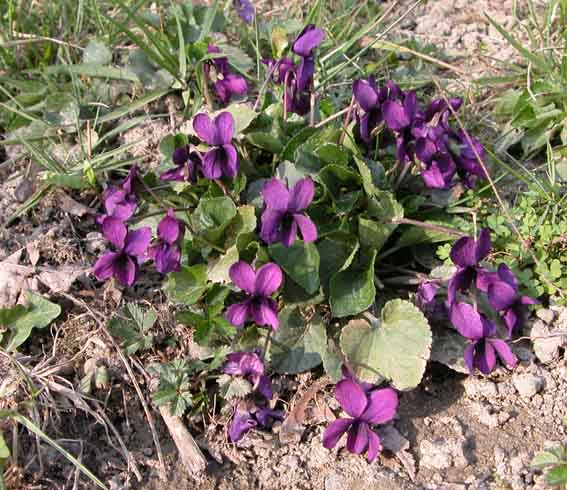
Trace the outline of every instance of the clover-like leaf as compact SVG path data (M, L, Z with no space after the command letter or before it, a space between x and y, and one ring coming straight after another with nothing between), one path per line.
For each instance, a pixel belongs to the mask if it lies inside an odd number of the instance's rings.
M223 373L217 380L219 387L219 393L225 400L230 401L236 398L243 398L252 391L252 385L245 379L241 377L233 377Z
M351 368L360 379L375 383L387 378L394 387L400 390L410 389L418 385L422 377L430 355L432 336L427 320L420 310L408 301L397 299L387 302L382 311L381 319L371 323L365 320L357 319L351 321L344 327L340 338L341 348Z
M272 338L271 357L272 366L275 371L289 374L293 374L309 370L321 363L321 353L327 349L327 338L325 325L321 317L317 314L308 321L304 319L298 307L285 307L279 314L280 326Z
M148 333L154 324L157 318L157 313L152 309L144 309L133 303L129 303L114 317L108 323L108 329L112 335L121 339L121 346L127 355L133 354L139 350L148 350L153 344L153 335Z

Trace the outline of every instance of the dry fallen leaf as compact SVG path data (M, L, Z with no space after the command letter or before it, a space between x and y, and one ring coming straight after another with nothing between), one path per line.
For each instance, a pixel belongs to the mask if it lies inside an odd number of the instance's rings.
M29 242L26 246L26 250L28 254L29 259L32 266L36 266L38 261L39 261L40 253L37 241L31 241L33 242Z
M18 303L22 290L30 289L37 290L31 277L35 270L34 267L18 265L23 249L20 249L0 262L0 307L11 307Z
M87 272L89 268L74 266L62 266L58 268L50 270L43 270L38 277L41 282L50 289L52 293L66 292L70 289L75 280Z
M305 419L305 412L309 403L321 389L325 388L330 382L329 378L324 377L313 383L305 392L294 405L282 424L279 436L281 444L296 444L300 441L305 429L304 423Z
M383 448L395 455L405 468L411 480L415 482L416 470L416 466L414 457L409 451L410 444L408 440L400 434L398 430L392 425L386 425L378 427L377 431L381 441Z
M87 214L95 214L95 211L88 207L76 201L65 193L61 191L57 194L60 207L63 211L76 216L81 217Z

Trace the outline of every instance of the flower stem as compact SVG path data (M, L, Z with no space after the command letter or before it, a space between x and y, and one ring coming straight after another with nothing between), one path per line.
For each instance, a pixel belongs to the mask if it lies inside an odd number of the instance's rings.
M395 224L401 224L412 225L438 232L445 233L449 235L454 236L459 238L467 236L467 234L453 228L447 227L440 225L435 224L407 218L395 218L390 221L390 223Z
M348 126L352 117L352 113L353 113L356 101L355 97L353 95L344 120L343 123L343 130L340 135L339 137L338 144L341 145L343 144Z
M262 97L267 89L268 84L272 77L275 71L279 66L282 60L278 60L272 67L269 71L261 87L257 98L255 103L253 107L253 111L257 111L260 105Z
M272 330L269 326L268 330L263 348L261 357L262 363L264 362L271 339Z
M313 127L317 129L338 118L339 118L350 110L350 106L330 116L316 124L316 125Z

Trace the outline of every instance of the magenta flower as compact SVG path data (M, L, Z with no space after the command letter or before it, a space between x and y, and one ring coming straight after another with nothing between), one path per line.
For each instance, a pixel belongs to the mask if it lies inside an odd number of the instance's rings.
M149 248L148 252L148 256L153 259L158 272L165 274L180 271L181 248L179 243L183 235L183 225L176 219L174 211L170 208L167 212L166 216L161 220L157 227L158 243Z
M247 300L230 306L226 313L227 320L236 327L242 327L247 320L253 321L260 326L270 326L275 331L279 325L277 313L277 303L271 296L281 285L283 277L280 267L274 263L267 263L255 271L247 262L239 261L231 266L229 270L230 277L234 284L244 291L247 295Z
M237 442L251 429L258 426L263 427L268 427L273 420L283 420L283 412L278 410L272 410L268 408L259 408L254 411L251 411L236 406L228 433L231 442Z
M202 161L202 155L198 152L196 148L191 145L186 145L175 150L172 156L172 160L176 167L161 174L159 179L167 181L188 181L192 183L197 183L198 173L201 169Z
M122 221L128 220L134 213L138 205L138 201L133 189L133 180L139 176L138 166L133 166L130 170L127 176L123 181L120 186L112 186L107 188L103 194L103 205L106 213L97 217L96 222L101 225L106 217L110 216L118 219Z
M538 304L539 302L531 297L518 295L518 280L506 264L500 264L496 274L489 283L487 289L488 300L491 307L500 312L508 331L508 335L511 336L513 332L521 327L525 319L525 305L529 305Z
M215 92L218 98L223 104L229 102L233 95L246 95L248 88L247 83L244 77L233 73L230 69L229 63L227 57L220 57L212 59L212 64L215 68L215 75L214 86ZM208 53L221 53L220 49L216 46L209 44L208 49ZM211 79L210 69L210 65L205 65L205 73L207 78Z
M313 181L309 178L304 178L298 181L290 192L283 183L274 177L264 185L262 192L265 204L265 209L261 218L261 228L260 235L263 241L269 244L280 242L286 247L290 247L294 242L299 230L305 243L314 242L317 238L317 230L315 224L304 212L313 200L315 189Z
M435 298L437 293L440 288L438 285L433 282L429 281L424 281L417 287L416 300L416 304L420 310L425 313L431 313L435 309L436 303Z
M222 371L226 374L234 376L242 376L252 384L254 390L256 390L268 400L273 399L273 393L271 380L265 373L265 365L256 352L235 352L227 355L224 365L222 367Z
M477 157L478 156L482 162L485 158L485 150L481 143L475 138L471 137L467 138L463 130L457 132L453 132L451 136L452 145L449 145L450 150L455 144L460 151L452 151L457 167L457 172L462 180L468 188L474 188L477 181L486 179L486 174Z
M382 121L387 127L394 131L399 132L411 126L418 114L417 98L414 92L403 93L397 85L390 80L383 87L379 88L376 83L375 78L371 76L366 80L356 80L353 84L353 94L359 106L363 111L363 115L359 116L360 136L365 143L370 144L373 138L372 133ZM401 140L398 146L405 146L407 137L403 138L404 145ZM401 152L400 147L397 152Z
M203 157L202 170L206 179L218 179L222 177L233 178L237 175L239 168L239 163L237 151L231 143L235 131L233 116L228 112L222 112L213 120L207 115L203 113L197 114L193 121L193 127L198 137L203 141L212 147L207 151Z
M496 365L496 356L498 356L504 364L511 368L517 366L517 359L506 342L495 337L496 333L496 328L494 324L470 305L465 303L456 303L451 307L450 316L451 322L461 335L469 340L470 344L466 349L464 353L464 361L471 374L477 369L486 375L491 373L494 369Z
M455 163L449 155L445 153L434 153L428 161L422 160L424 163L424 168L421 172L421 176L425 184L428 188L439 189L446 189L450 187L457 170Z
M369 424L384 424L392 420L395 416L398 404L398 395L392 388L378 389L357 383L353 379L347 378L337 384L335 390L335 396L343 409L351 418L339 418L328 426L323 435L323 444L326 449L333 449L343 435L348 433L346 446L349 451L355 454L360 454L367 450L368 461L372 462L377 456L381 449L381 442L379 436L371 429Z
M451 306L455 301L457 291L468 289L472 283L477 285L475 286L483 292L486 288L484 281L487 271L483 268L478 265L490 252L491 248L490 229L485 228L480 231L477 241L471 237L465 237L461 238L453 245L450 256L454 264L459 268L449 282L447 291L448 301Z
M98 259L93 268L94 275L100 280L104 280L114 277L122 284L128 286L132 286L135 282L137 278L139 269L139 263L143 258L151 240L151 228L147 227L136 229L138 230L128 231L124 223L119 219L115 217L106 217L102 224L102 230L103 234L111 243L116 248L116 252L106 252L103 256Z
M296 71L297 79L297 90L301 92L304 91L310 87L315 69L314 49L321 43L324 38L324 32L311 23L305 27L292 44L292 52L301 57L301 59Z

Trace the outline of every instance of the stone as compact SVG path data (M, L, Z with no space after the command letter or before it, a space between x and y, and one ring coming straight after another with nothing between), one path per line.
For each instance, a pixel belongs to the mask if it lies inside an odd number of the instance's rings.
M512 380L514 386L520 395L524 398L531 398L541 391L544 385L544 378L530 373L524 374L517 374L513 375Z
M469 397L474 399L476 398L483 397L488 399L492 399L498 396L498 391L495 383L490 381L470 376L464 381L464 388L466 393Z
M460 468L467 466L468 462L464 452L463 444L457 441L439 438L433 441L423 440L420 444L420 450L421 456L420 465L423 467L440 470L453 466Z
M540 319L547 324L551 324L555 318L555 313L553 310L545 308L541 308L536 311L536 316Z
M534 321L531 331L531 335L535 356L544 364L549 363L559 358L559 348L565 346L567 338L563 336L552 336L555 330L551 330L543 321Z

